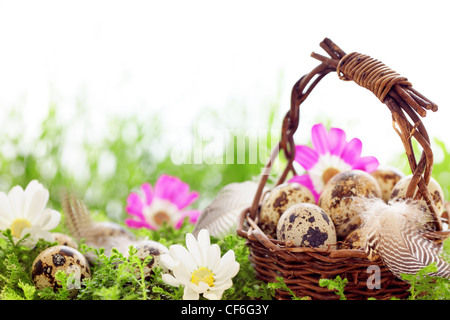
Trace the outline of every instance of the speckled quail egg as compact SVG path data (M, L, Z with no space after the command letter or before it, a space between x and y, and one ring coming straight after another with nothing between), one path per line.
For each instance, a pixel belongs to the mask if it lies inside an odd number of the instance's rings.
M83 280L91 277L91 274L89 264L84 256L77 250L71 247L58 245L58 246L49 247L40 253L33 262L31 274L32 280L38 290L48 287L52 287L55 291L60 287L55 278L56 273L60 270L73 277L74 283L68 288L71 293L71 297L73 297L77 294Z
M263 203L261 207L259 224L262 231L273 238L276 238L276 230L278 221L281 215L291 206L298 203L310 203L315 204L315 200L314 196L308 188L297 183L284 183L272 189Z
M60 245L68 246L78 250L78 244L73 238L66 234L57 232L53 232L52 234L53 234L55 241L56 242Z
M372 197L381 198L381 191L379 186L374 177L364 171L358 170L351 170L339 173L329 180L322 191L318 202L319 206L329 214L336 228L337 237L340 240L344 239L347 235L361 224L361 218L355 205L359 198L370 198Z
M438 211L438 215L441 216L445 209L444 205L445 199L443 190L438 182L434 178L430 177L430 182L429 180L428 188L429 192ZM397 182L392 191L390 197L390 201L401 200L406 199L406 193L410 182L412 178L412 175L408 175ZM418 203L426 210L428 207L425 200L421 199Z
M395 168L385 167L387 168L380 168L372 172L371 174L377 181L380 187L381 193L381 198L387 203L390 198L391 192L397 182L404 177L404 174L399 170Z
M354 249L365 250L366 239L367 233L367 228L363 226L354 230L345 238L343 242L340 246L340 249ZM373 255L373 260L379 259L379 255L375 255L374 257Z
M292 241L295 246L307 247L323 248L325 249L330 248L334 249L337 241L335 228L333 223L327 213L317 205L309 203L299 203L288 208L281 216L277 225L277 239L288 242Z
M161 255L163 254L170 253L167 247L160 243L155 241L146 239L139 242L133 246L137 249L137 255L143 262L148 256L152 256L153 258L149 260L147 265L144 268L144 278L148 278L151 274L153 268L158 266L162 268L164 272L168 271L161 262Z

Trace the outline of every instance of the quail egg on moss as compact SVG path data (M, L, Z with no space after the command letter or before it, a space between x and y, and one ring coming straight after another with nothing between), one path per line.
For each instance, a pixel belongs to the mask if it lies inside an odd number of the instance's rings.
M335 226L338 239L344 239L348 234L359 226L362 222L355 204L358 198L370 198L372 197L381 198L381 190L376 180L370 174L360 170L352 170L339 173L331 178L325 186L319 198L318 205L329 214Z
M66 234L57 232L53 232L55 233L52 233L56 242L60 245L68 246L78 250L78 244L73 238Z
M387 203L390 198L391 192L397 182L405 176L400 170L394 168L390 168L386 167L387 168L380 168L372 172L371 174L377 181L380 188L381 194L381 198Z
M306 247L325 248L335 248L336 241L336 234L334 225L327 213L317 205L309 203L299 203L288 208L281 216L277 225L277 239L288 242L291 241L297 246Z
M152 259L149 259L147 265L144 266L144 279L150 276L153 268L158 266L162 268L166 272L168 271L161 262L161 255L163 254L170 253L167 247L160 243L155 241L146 239L135 244L134 246L137 250L137 257L144 261L147 257L152 256Z
M57 246L49 247L40 253L33 262L31 273L32 280L38 290L48 287L52 287L56 291L60 286L55 278L56 273L60 270L73 277L74 282L69 289L71 293L71 297L73 297L77 294L83 280L91 277L91 274L89 264L84 256L77 250L71 247L59 245Z
M438 215L441 216L445 209L444 204L445 201L443 189L440 185L434 178L430 177L430 182L429 180L428 188L429 192L438 211ZM399 181L397 183L394 187L391 193L390 198L391 201L400 200L406 200L406 193L411 180L413 175L409 175L404 177ZM419 204L426 208L428 207L424 199L419 200Z
M259 225L264 233L274 238L276 237L277 224L280 217L290 206L299 203L310 203L315 204L315 200L314 196L308 188L297 183L284 183L272 189L262 204L260 212L260 220Z

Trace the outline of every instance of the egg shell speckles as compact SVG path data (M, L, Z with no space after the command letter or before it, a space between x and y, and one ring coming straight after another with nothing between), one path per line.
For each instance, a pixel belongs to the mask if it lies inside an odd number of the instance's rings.
M261 229L265 234L275 238L276 234L277 225L281 215L291 206L298 203L310 203L315 204L315 200L314 196L309 189L302 185L295 183L285 183L273 188L263 203L260 211L259 224Z
M335 225L338 239L342 240L352 231L359 227L362 221L354 205L357 198L362 197L370 198L372 197L381 198L381 191L376 179L364 171L358 170L350 170L338 174L331 178L324 188L319 198L318 205L329 214Z
M340 246L340 249L354 249L365 250L366 239L367 235L367 228L365 227L361 227L352 231L345 239ZM375 254L373 258L371 259L375 260L379 259L379 256Z
M277 239L288 242L292 241L295 246L306 247L325 248L323 249L331 248L331 249L335 248L336 240L336 234L334 225L327 213L315 204L305 203L300 203L289 207L281 216L277 225Z
M428 189L435 205L439 215L441 215L444 211L445 207L444 203L445 203L444 193L442 188L438 182L434 178L430 177L430 181L428 185ZM407 175L409 176L404 177L399 181L397 183L394 187L392 191L390 196L390 200L406 200L406 195L407 189L412 178L412 175ZM425 208L429 208L428 207L424 199L419 200L419 204Z
M405 176L401 171L394 168L381 168L371 173L371 174L376 180L380 186L381 194L382 199L387 203L389 200L393 189L397 182L401 180Z
M60 270L75 276L80 283L85 279L91 277L91 274L89 264L84 256L78 251L72 247L58 245L48 248L40 253L36 258L33 263L31 274L32 280L38 290L47 287L52 287L55 291L60 287L55 278L55 274ZM74 289L72 293L76 294L78 290Z
M164 272L167 272L168 270L164 268L161 262L161 255L169 252L168 248L162 244L158 242L150 240L144 240L134 245L137 250L137 256L143 261L149 256L153 256L153 259L149 259L148 264L144 266L144 277L147 279L151 274L152 269L157 266L162 267Z

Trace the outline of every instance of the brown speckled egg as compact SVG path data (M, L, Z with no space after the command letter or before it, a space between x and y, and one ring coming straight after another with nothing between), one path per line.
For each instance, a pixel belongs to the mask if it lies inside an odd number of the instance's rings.
M340 247L342 249L354 249L365 250L366 236L367 228L363 227L361 227L354 230L347 236L343 242ZM372 260L376 260L379 259L379 256L375 254L372 258Z
M439 215L443 215L442 214L445 208L444 205L445 199L443 190L438 182L434 178L430 177L430 181L428 185L428 189L432 197L437 210ZM412 178L412 175L408 175L397 182L392 191L390 196L390 200L405 200L406 196L407 189ZM426 202L423 199L419 201L419 204L427 208Z
M158 242L150 240L144 240L135 244L134 246L137 250L137 256L143 261L149 256L153 256L153 259L149 259L148 264L144 268L144 277L147 279L151 274L152 269L157 266L162 268L166 273L167 271L161 262L161 255L169 252L168 248L162 244Z
M336 234L334 225L327 213L317 205L308 203L299 203L288 208L281 216L277 225L277 239L288 242L292 241L295 246L308 247L323 248L325 249L330 248L334 249L337 241L336 238Z
M56 232L52 233L56 242L60 245L68 246L78 250L78 244L73 238L66 234L62 233L61 233Z
M387 203L390 198L391 192L397 182L405 176L400 170L393 168L380 168L370 174L377 180L380 187L381 193L382 194L381 198Z
M58 245L48 248L40 253L33 262L31 274L32 280L38 290L48 287L52 287L55 291L60 287L55 278L57 271L60 270L71 275L76 279L77 285L71 288L68 288L72 297L76 295L83 280L91 277L89 264L84 256L78 251L72 247Z
M308 188L297 183L284 183L272 189L267 197L262 204L260 212L260 220L259 224L262 231L266 234L274 238L276 237L276 230L278 221L281 215L291 206L298 203L310 203L315 204L315 200L314 196Z
M322 191L318 201L319 206L325 210L330 216L335 225L338 239L343 240L347 235L361 224L361 219L357 210L354 205L357 199L361 197L371 198L372 197L381 198L381 189L373 176L363 171L359 170L352 170L339 173L329 180Z

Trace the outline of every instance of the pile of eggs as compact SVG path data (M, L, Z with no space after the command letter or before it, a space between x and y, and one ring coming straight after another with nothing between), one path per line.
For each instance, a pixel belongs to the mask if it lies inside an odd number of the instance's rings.
M369 173L359 170L351 170L338 173L329 180L324 187L317 202L309 189L297 183L287 183L279 185L272 189L264 198L261 205L258 224L262 231L271 238L284 241L298 247L310 247L328 249L363 249L363 242L364 230L360 213L356 204L360 199L369 198L378 198L387 203L404 199L412 175L406 176L394 168L385 168ZM442 215L444 208L444 194L442 189L435 179L431 178L428 189L433 198L438 214ZM423 210L427 210L427 206L424 200L419 200Z
M56 278L57 271L63 271L71 278L70 287L68 287L69 297L72 298L76 297L85 279L91 278L91 267L96 261L93 256L88 252L84 255L79 251L78 244L73 238L66 234L53 232L56 245L43 250L35 259L32 265L31 272L31 278L36 288L41 289L48 287L53 288L55 291L62 287ZM161 262L161 255L169 252L168 248L162 244L158 242L146 239L142 240L138 240L124 228L117 224L108 222L95 224L85 240L86 244L94 248L104 248L106 256L110 254L112 248L115 248L125 256L127 257L129 246L133 246L136 250L136 255L141 261L146 263L144 266L144 277L148 279L157 265L165 270ZM142 275L136 269L136 274L138 278Z

